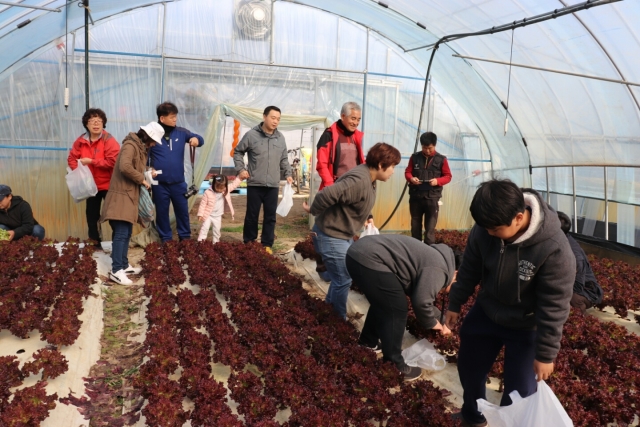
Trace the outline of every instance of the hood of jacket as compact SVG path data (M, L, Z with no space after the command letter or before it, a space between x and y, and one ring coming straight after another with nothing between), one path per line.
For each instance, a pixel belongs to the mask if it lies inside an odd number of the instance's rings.
M432 244L430 246L438 251L442 255L447 267L447 280L443 286L443 288L447 286L452 280L456 270L455 267L455 258L453 250L449 246L445 244Z

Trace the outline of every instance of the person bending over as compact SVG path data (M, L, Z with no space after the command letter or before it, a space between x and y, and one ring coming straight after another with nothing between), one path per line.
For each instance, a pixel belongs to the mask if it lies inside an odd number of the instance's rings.
M412 306L417 318L425 328L437 330L444 334L452 333L448 327L440 323L440 311L435 304L439 292L448 292L456 276L456 271L462 258L462 253L453 251L449 246L442 244L427 245L409 236L387 234L368 236L355 242L347 251L346 266L350 276L367 298L370 306L359 340L360 344L373 349L381 348L384 360L393 362L404 375L405 382L420 378L421 371L420 367L411 367L406 364L402 355L402 342L408 314L408 306L406 295L410 297Z
M476 302L466 316L460 329L460 347L458 355L458 372L463 389L462 426L487 426L486 418L478 411L476 400L480 398L486 399L486 384L487 376L500 350L505 347L503 406L512 404L509 393L516 389L523 398L532 394L537 390L536 376L538 381L548 379L554 368L554 361L559 350L563 326L569 314L576 262L568 242L561 229L556 212L544 202L535 190L521 189L510 180L490 180L480 185L472 200L470 211L476 223L470 232L462 263L450 292L445 324L451 329L457 321L461 307L474 292L476 285L481 285Z

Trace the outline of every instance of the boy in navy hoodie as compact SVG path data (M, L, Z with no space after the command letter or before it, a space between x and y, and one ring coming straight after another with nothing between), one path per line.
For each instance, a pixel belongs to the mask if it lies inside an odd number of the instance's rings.
M458 356L458 370L463 389L462 426L487 426L486 418L478 411L476 399L486 398L486 378L500 350L505 346L503 406L512 404L509 393L516 389L523 398L537 391L537 381L549 379L554 367L553 363L559 350L563 326L569 314L576 264L574 256L560 225L556 212L542 200L538 193L529 189L522 190L509 180L493 180L482 183L474 196L470 209L476 224L470 232L462 263L450 292L450 301L446 315L446 324L451 329L457 321L461 307L473 293L477 284L481 286L476 302L464 319L460 332L460 348Z
M173 103L165 102L157 106L158 123L165 129L162 146L159 144L151 148L149 158L152 169L163 172L155 177L159 184L153 186L152 196L156 209L156 224L159 235L163 242L172 240L172 232L169 219L169 204L173 204L179 240L189 239L191 235L188 206L188 199L184 196L187 191L187 185L184 174L184 161L185 145L188 144L192 147L198 147L203 145L204 141L202 137L182 127L176 127L178 113L178 109Z

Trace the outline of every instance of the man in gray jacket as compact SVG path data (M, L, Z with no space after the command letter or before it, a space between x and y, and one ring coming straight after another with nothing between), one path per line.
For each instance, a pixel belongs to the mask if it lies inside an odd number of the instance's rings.
M442 244L427 245L409 236L387 234L362 237L348 249L346 257L346 267L351 277L370 302L370 307L359 339L359 343L376 351L381 348L384 360L393 362L404 375L404 380L409 381L419 378L421 374L420 367L411 367L406 364L402 355L402 342L408 314L408 306L406 295L410 297L412 307L418 320L425 328L439 331L443 334L451 334L450 330L439 321L441 313L436 306L436 300L439 293L448 291L456 276L456 270L462 259L462 253L455 253L449 246Z
M263 122L248 131L236 147L233 155L236 172L241 180L247 179L247 205L243 233L243 239L245 243L256 240L258 236L258 220L261 207L263 207L263 222L261 242L270 253L275 237L276 211L277 207L281 170L285 174L288 183L292 184L291 169L288 161L286 141L283 135L277 129L281 115L280 108L273 106L268 106L263 112ZM248 156L248 167L244 161L245 152Z

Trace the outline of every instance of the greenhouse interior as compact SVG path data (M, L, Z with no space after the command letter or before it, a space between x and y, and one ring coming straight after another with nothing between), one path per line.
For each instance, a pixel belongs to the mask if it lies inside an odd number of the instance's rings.
M521 188L534 189L551 208L569 215L572 235L583 247L605 296L583 315L573 309L565 327L556 371L548 382L566 416L530 424L499 424L491 417L489 426L574 425L578 426L637 425L640 412L640 293L635 285L640 269L640 179L635 179L640 157L640 30L632 23L640 21L640 3L632 0L161 0L0 0L0 183L28 202L49 243L0 244L0 370L0 426L143 426L440 426L477 425L451 415L460 411L463 399L456 366L458 342L423 328L411 309L403 348L423 337L432 342L447 369L425 369L418 386L396 381L380 357L366 363L367 374L345 368L347 363L304 344L328 333L339 357L362 354L352 350L353 332L361 329L370 303L356 289L349 290L348 323L319 305L329 285L317 271L317 256L301 254L314 220L300 208L322 193L320 175L316 172L318 141L329 126L343 117L342 105L352 101L360 105L363 152L383 141L402 155L392 177L378 184L372 215L380 233L411 235L411 218L405 171L425 132L437 134L437 152L447 157L452 179L442 190L435 240L462 251L474 222L469 207L481 182L507 178ZM278 218L275 235L285 236L294 222L303 230L278 255L286 274L252 245L245 257L228 254L239 249L223 237L243 223L223 218L222 241L205 249L200 242L179 242L165 251L156 243L129 253L129 262L144 268L131 291L105 285L112 264L108 253L74 243L88 240L85 202L76 203L67 186L68 157L75 140L84 133L83 114L91 107L106 113L104 128L121 145L129 133L157 119L156 106L167 100L179 108L178 125L204 138L192 161L185 149L185 182L204 188L187 202L194 213L212 173L236 174L233 151L241 138L262 121L264 108L273 105L281 110L280 130L288 148L309 163L293 201L297 217ZM293 357L254 331L240 308L270 303L280 310L295 307L300 326L276 326L269 317L262 323L284 331L299 327L304 336ZM176 320L171 338L149 333L165 321L154 301L167 302ZM504 386L502 372L494 367L486 399L497 406ZM55 315L65 325L59 335L70 335L61 304L68 297L75 337L69 342L56 335ZM293 366L305 357L314 358L310 386ZM256 296L242 286L251 280L268 282L264 295ZM190 363L199 350L212 355L211 369ZM290 368L261 358L273 347ZM233 195L237 215L248 203L243 191ZM209 275L193 265L199 261L218 270ZM69 360L68 372L54 379L53 371ZM116 347L106 336L111 328L120 332ZM134 223L133 239L150 231ZM157 366L168 370L152 388ZM38 374L47 356L55 367ZM15 288L34 298L19 302ZM229 321L228 338L216 323ZM28 311L40 304L48 308L39 315ZM43 291L51 280L66 286ZM119 316L114 319L109 304L117 302ZM317 379L327 377L338 385L333 388ZM598 371L592 377L578 366ZM106 222L100 232L112 232ZM274 318L290 316L273 311Z

